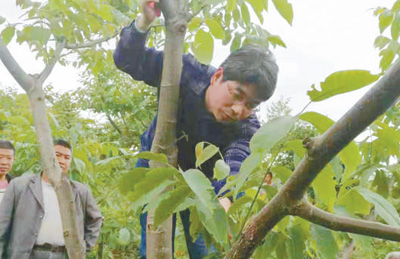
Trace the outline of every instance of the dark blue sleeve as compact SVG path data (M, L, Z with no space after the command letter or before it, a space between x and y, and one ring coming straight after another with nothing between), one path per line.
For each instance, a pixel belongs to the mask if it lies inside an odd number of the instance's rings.
M254 134L260 127L259 123L255 115L252 115L242 123L241 128L241 133L239 138L238 138L228 145L224 151L225 155L224 156L224 160L230 168L230 175L235 175L239 173L242 162L250 155L250 151L249 144L251 138ZM226 179L219 181L213 181L212 183L215 189L215 192L218 194L220 190L226 183Z
M135 21L133 21L130 26L124 28L121 32L119 41L113 57L116 66L121 70L131 75L134 80L143 81L147 84L155 87L159 87L161 82L162 69L163 65L163 52L150 48L145 47L147 33L142 33L137 30L135 25ZM185 54L182 58L183 66L180 84L181 86L193 88L196 92L196 86L205 82L209 85L210 77L216 69L211 66L200 64L191 54Z
M156 87L160 86L162 70L163 57L163 53L152 48L146 48L145 45L147 34L137 31L134 20L131 25L122 29L119 42L113 56L115 64L119 69L131 75L134 80L143 81L147 84Z

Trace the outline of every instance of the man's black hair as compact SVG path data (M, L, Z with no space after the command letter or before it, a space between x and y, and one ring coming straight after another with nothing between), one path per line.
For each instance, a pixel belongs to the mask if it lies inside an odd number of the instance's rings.
M13 150L15 156L15 149L11 141L5 140L0 140L0 148L2 149L6 149Z
M256 94L260 100L265 101L270 98L275 90L277 81L277 77L279 69L276 63L274 55L270 51L263 47L249 44L231 53L225 60L220 67L224 68L224 80L237 81L241 83L251 84L256 86Z
M73 149L70 143L67 141L63 139L56 139L53 142L55 147L55 145L59 145L67 148L71 150L71 154L73 151Z

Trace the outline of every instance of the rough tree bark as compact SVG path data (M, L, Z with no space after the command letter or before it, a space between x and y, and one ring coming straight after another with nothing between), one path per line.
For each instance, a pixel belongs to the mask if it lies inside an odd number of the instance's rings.
M168 0L161 0L159 4L165 18L166 36L163 60L163 68L160 92L156 131L151 151L155 153L162 153L166 155L170 164L177 167L176 129L176 123L179 95L179 84L181 79L183 46L187 25L186 1ZM172 216L156 228L153 228L154 222L154 210L150 210L148 213L146 231L146 254L147 258L167 259L172 257ZM153 168L161 166L161 165L151 161L149 166Z
M338 231L343 231L396 241L400 241L400 228L374 222L343 217L328 213L310 204L304 196L308 187L329 161L345 147L360 133L379 116L385 112L398 98L400 94L400 63L398 62L389 70L385 76L350 109L346 114L321 136L304 142L304 144L308 152L295 170L293 174L277 194L249 223L225 258L249 258L256 247L260 245L268 232L284 217L288 215L299 216L313 223Z

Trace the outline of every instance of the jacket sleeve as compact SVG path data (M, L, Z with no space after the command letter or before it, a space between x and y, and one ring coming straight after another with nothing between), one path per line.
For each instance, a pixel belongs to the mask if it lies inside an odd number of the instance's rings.
M84 239L86 243L86 250L91 250L95 245L99 236L101 226L102 222L102 218L101 213L97 205L95 200L90 191L87 187L86 189L86 193L85 214L84 237Z
M121 70L131 75L134 80L143 81L147 84L156 87L160 86L162 70L163 57L163 53L152 48L146 48L145 45L147 34L137 31L134 20L131 25L122 29L119 42L113 56L115 65Z
M249 146L250 140L255 133L260 127L260 125L256 116L252 115L242 123L240 129L240 133L235 140L230 143L224 150L224 160L230 168L230 175L235 175L239 173L241 165L246 158L250 155L251 151ZM212 183L215 189L215 192L221 196L227 193L219 194L220 190L226 183L226 179L224 179L220 181L213 181ZM242 194L237 195L241 196Z
M15 187L14 182L16 181L11 181L7 188L5 193L0 204L0 258L2 259L6 258L6 252L11 233L11 229L13 218L14 207L15 197Z

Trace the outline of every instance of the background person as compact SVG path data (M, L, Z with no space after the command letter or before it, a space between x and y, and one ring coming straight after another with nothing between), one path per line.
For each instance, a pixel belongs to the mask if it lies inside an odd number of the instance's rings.
M36 175L22 176L13 180L7 189L0 206L0 258L21 259L40 259L49 258L56 259L67 258L60 211L57 197L55 191L48 178L45 171ZM71 187L75 198L75 202L78 219L78 227L83 235L87 250L90 250L95 244L99 235L102 219L100 212L92 195L86 185L75 181L70 180ZM72 159L72 147L66 140L54 140L54 150L63 174L66 178Z
M10 141L4 140L0 140L0 202L8 185L9 185L10 180L11 182L12 177L9 173L12 169L13 164L15 160L15 149L13 145Z

